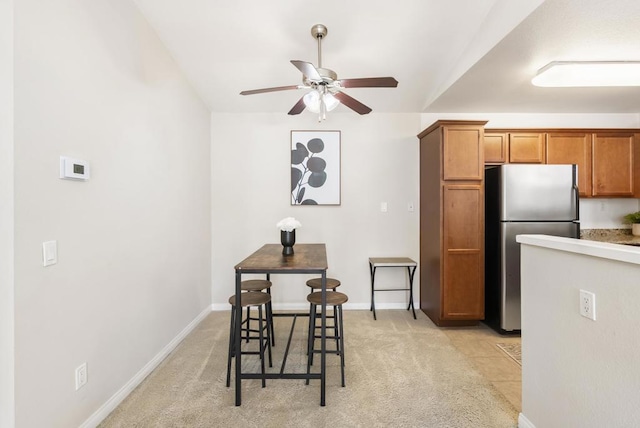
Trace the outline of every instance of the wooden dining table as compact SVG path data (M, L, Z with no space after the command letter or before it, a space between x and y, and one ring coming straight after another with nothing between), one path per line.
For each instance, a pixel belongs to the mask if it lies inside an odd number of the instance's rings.
M269 280L271 274L316 274L321 276L322 285L321 332L321 367L319 373L285 373L285 364L294 329L292 325L292 327L280 371L276 373L242 373L241 356L241 335L242 309L241 305L235 305L235 338L235 405L240 406L242 397L241 383L242 379L320 379L320 405L325 407L326 361L326 283L327 261L325 244L296 244L292 255L282 255L282 244L267 244L263 246L235 266L235 288L236 302L240 301L242 274L266 274ZM277 314L281 316L294 316L294 326L296 317L309 314Z

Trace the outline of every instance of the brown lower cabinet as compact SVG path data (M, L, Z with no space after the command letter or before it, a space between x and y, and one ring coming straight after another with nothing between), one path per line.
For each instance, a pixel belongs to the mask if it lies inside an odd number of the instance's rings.
M443 191L443 211L444 217L443 228L444 250L441 317L451 320L478 320L484 318L484 260L483 255L484 237L484 199L483 186L479 184L458 185L445 184Z
M473 325L484 318L484 168L483 127L486 122L470 121L438 121L419 134L420 146L420 307L437 326Z

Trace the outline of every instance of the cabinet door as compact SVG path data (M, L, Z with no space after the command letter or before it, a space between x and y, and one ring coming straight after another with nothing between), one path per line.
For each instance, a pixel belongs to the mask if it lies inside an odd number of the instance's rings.
M482 180L484 173L484 155L482 142L483 140L483 128L475 126L446 126L442 128L444 133L443 160L443 180Z
M593 196L634 196L633 176L634 154L634 133L594 133L592 147L593 155Z
M509 163L545 163L545 133L509 133Z
M578 184L581 196L591 197L592 193L592 161L591 134L582 132L564 132L560 133L551 133L547 134L546 143L546 164L578 164Z
M442 280L442 298L441 315L443 319L452 320L484 319L484 258L483 254L484 240L484 198L482 185L453 185L445 184L443 191L443 221L444 225L443 242L444 261Z
M484 160L485 164L502 164L507 162L508 144L508 135L505 133L484 133Z

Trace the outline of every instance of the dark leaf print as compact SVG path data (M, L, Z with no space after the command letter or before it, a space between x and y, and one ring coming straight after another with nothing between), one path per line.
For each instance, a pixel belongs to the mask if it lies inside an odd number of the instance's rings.
M302 177L302 172L300 169L291 167L291 189L292 193L293 191L299 183L299 182Z
M323 171L324 172L312 172L308 180L309 185L312 187L317 188L322 186L325 182L327 178L327 174Z
M307 144L307 146L310 152L315 153L319 153L323 151L324 149L324 143L322 139L316 138L312 138Z
M326 161L323 159L319 157L313 157L307 160L307 167L310 171L315 172L321 172L325 170L326 166Z

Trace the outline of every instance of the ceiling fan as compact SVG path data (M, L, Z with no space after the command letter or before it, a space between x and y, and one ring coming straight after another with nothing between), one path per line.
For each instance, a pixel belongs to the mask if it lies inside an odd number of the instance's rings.
M343 88L384 87L397 87L398 83L393 77L386 77L343 79L338 79L337 75L333 70L322 67L321 43L323 38L327 36L327 28L321 24L316 24L311 29L311 35L318 41L318 63L317 67L308 62L297 60L291 60L292 64L302 72L302 85L293 85L242 91L240 95L247 95L296 89L311 89L292 108L287 114L292 115L300 114L306 108L315 113L319 113L319 121L326 119L326 112L334 109L341 103L358 113L362 115L369 113L373 110L342 91Z

